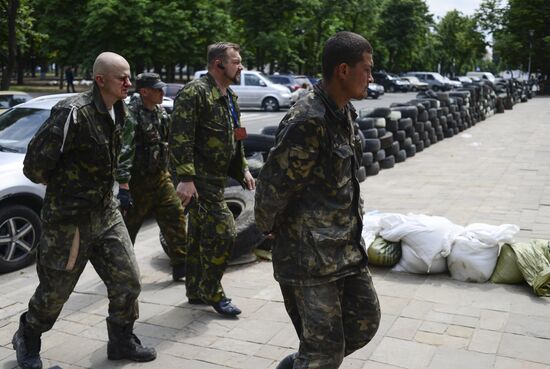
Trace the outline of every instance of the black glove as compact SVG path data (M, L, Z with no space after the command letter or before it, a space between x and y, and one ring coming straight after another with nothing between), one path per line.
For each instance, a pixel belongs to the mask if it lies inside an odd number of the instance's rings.
M119 191L117 197L120 202L120 207L123 211L127 211L131 208L133 207L133 201L129 190L127 189L119 188Z

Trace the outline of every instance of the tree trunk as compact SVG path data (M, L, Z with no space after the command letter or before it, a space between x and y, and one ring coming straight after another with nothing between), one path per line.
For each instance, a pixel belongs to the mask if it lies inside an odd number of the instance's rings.
M2 79L0 83L0 89L5 90L9 89L10 84L16 57L16 18L20 2L19 0L8 0L5 6L5 10L7 15L8 35L8 54L7 63L3 71L2 75Z
M24 56L21 54L21 50L20 47L17 47L16 60L17 64L16 68L17 76L17 84L19 85L23 85L24 83L25 60Z

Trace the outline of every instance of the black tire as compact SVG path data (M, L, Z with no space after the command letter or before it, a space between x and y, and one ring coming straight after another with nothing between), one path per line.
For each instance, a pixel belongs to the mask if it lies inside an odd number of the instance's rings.
M391 147L388 149L386 149L388 155L388 150L390 154L395 156L396 155L397 155L400 149L400 147L399 142L395 141L393 143L392 141Z
M242 187L233 186L225 188L224 198L235 219L236 237L234 247L231 253L230 260L237 258L245 254L252 252L255 248L264 238L262 233L255 224L254 217L254 192L242 189Z
M274 146L275 142L275 137L273 136L261 134L248 134L247 138L243 141L245 154L247 157L257 152L261 152L264 156L265 161L268 151Z
M392 132L396 132L398 129L399 125L398 120L394 119L388 119L386 122L386 130Z
M273 97L266 97L262 102L262 110L269 112L274 112L279 111L280 107L278 101Z
M406 151L401 149L395 157L395 161L396 163L400 163L405 161L407 157Z
M382 118L387 118L391 111L389 108L383 107L378 107L376 108L375 108L366 115L367 117Z
M407 138L406 133L404 130L399 130L394 133L394 139L400 142L404 141Z
M392 155L388 155L390 156L386 156L386 157L384 160L380 161L380 168L383 169L389 169L394 167L395 163L395 157Z
M363 166L361 166L357 171L356 175L358 180L360 183L366 180L367 176L366 172L366 168Z
M378 162L386 158L386 154L385 150L379 150L376 154L374 160L375 158L375 162Z
M378 138L384 137L383 136L387 133L386 128L376 128L378 133Z
M415 132L419 133L420 134L424 133L425 129L425 122L417 122L415 125Z
M378 129L374 128L370 128L372 129L362 130L362 132L363 134L366 139L369 139L378 138Z
M260 133L264 135L275 136L279 126L272 125L274 126L265 126L265 127L261 129Z
M405 149L408 158L409 157L414 157L416 153L416 147L415 145L411 145L411 146Z
M398 127L401 130L405 130L409 127L413 126L413 119L411 118L402 118L399 120Z
M362 160L361 165L364 166L372 165L372 164L374 161L374 154L370 152L364 152L362 156Z
M364 131L365 130L371 129L375 128L375 120L374 118L366 117L356 118L356 123L358 124L360 129Z
M380 166L379 162L374 162L372 165L365 167L366 175L369 176L377 175L378 174L380 170Z
M420 122L424 122L429 120L429 115L427 111L423 111L422 113L419 113L418 117L418 121Z
M366 144L365 151L366 152L377 152L381 148L379 139L365 139Z
M387 133L380 137L379 138L381 144L381 148L385 149L391 147L393 142L394 142L393 138L393 134L391 132L387 132Z
M403 141L402 145L400 142L400 147L404 149L406 149L412 146L413 145L412 140L411 138L407 138Z
M401 113L401 119L406 118L410 118L414 120L416 120L418 116L418 108L414 105L403 105L405 106L397 105L393 105L396 103L393 103L391 109L393 110L402 112Z
M421 140L414 144L416 147L416 152L418 153L423 151L424 149L424 142Z
M22 268L32 263L35 258L35 250L39 243L42 230L41 222L37 213L27 206L19 205L8 205L0 209L0 238L4 241L0 246L0 273L5 273L14 271Z
M359 138L361 145L361 151L363 152L365 149L366 145L365 141L365 137L362 131L358 130L357 131L357 135Z
M434 85L431 89L435 92L439 91L440 90L438 86Z

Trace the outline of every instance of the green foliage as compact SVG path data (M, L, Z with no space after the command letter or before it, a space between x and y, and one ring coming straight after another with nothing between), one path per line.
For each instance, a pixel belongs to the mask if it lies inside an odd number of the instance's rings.
M364 35L373 44L375 68L399 73L411 70L440 70L446 74L461 74L477 66L485 68L526 68L529 56L529 41L532 41L532 69L550 72L550 2L546 0L483 0L474 18L452 10L435 25L425 0L290 0L284 1L264 0L261 4L254 0L169 0L161 2L150 0L88 0L80 1L58 0L0 0L0 63L5 65L7 57L7 4L13 1L20 2L17 18L17 63L27 63L31 55L41 64L56 62L58 66L74 65L89 70L95 57L102 51L114 51L126 57L135 73L150 68L166 72L165 78L171 81L176 65L188 66L188 71L205 68L206 46L217 41L231 41L241 44L241 54L246 68L320 75L322 46L335 31L348 30ZM492 33L494 42L494 63L484 61L485 38L481 31ZM528 35L531 28L534 32L533 38Z
M383 5L380 17L383 21L378 28L378 39L383 40L381 46L387 50L387 58L382 59L382 63L383 68L394 72L403 72L411 69L412 65L418 65L423 64L421 58L425 53L424 51L429 41L430 28L433 23L432 15L428 11L428 7L424 0L386 0Z
M468 17L455 10L447 13L436 26L437 31L436 35L442 72L446 74L457 75L465 74L469 70L473 70L479 60L485 55L486 47L483 34L477 30L477 23L474 17Z

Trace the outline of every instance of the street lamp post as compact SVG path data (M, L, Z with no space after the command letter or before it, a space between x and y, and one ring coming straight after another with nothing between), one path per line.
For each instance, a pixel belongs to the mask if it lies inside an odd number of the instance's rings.
M531 29L527 32L529 32L529 49L528 68L528 80L530 80L531 76L531 65L532 43L532 39L534 34L534 30L532 29Z

